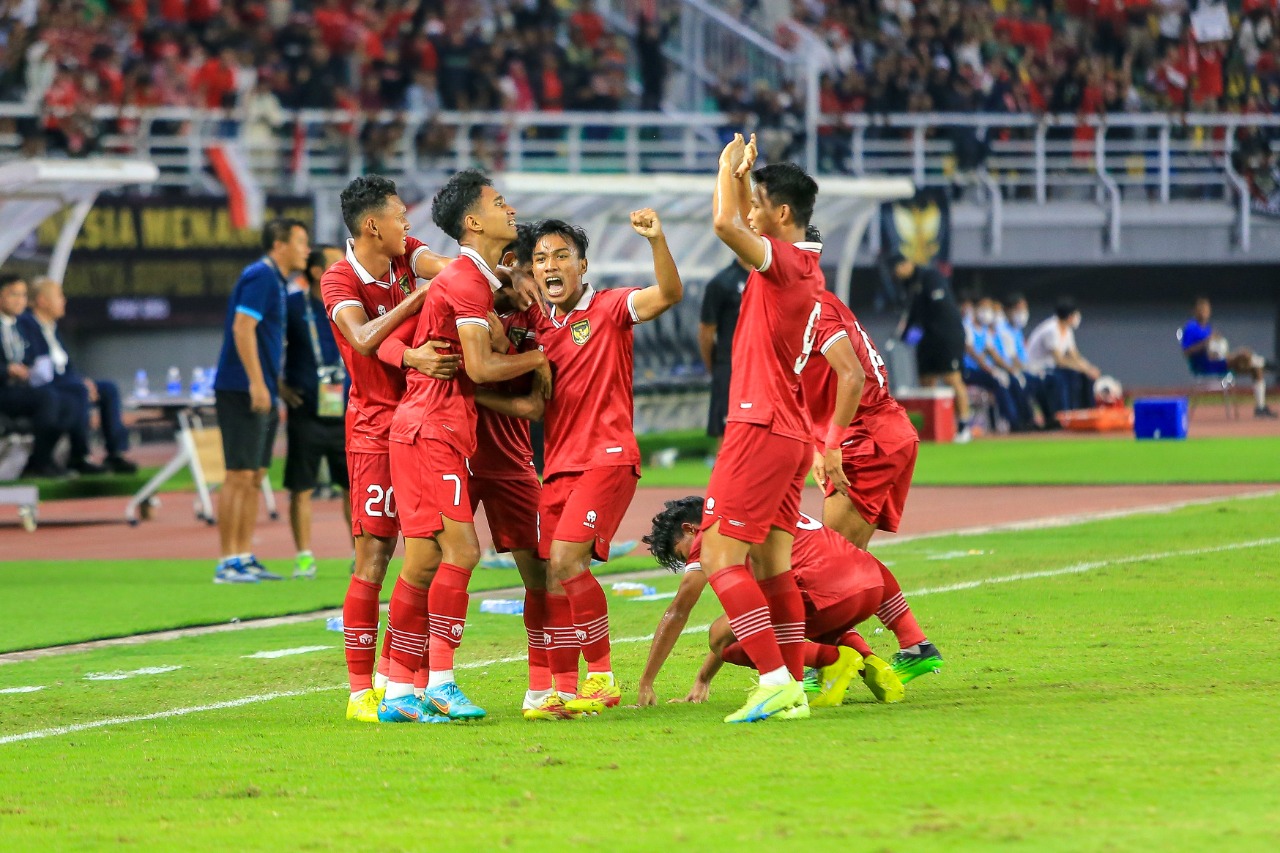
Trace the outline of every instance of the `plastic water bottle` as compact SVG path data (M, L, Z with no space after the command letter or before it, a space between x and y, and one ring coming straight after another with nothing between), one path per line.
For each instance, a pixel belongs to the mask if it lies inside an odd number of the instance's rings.
M197 366L192 369L190 388L191 396L198 399L208 396L208 390L206 386L206 376L204 368Z
M480 601L480 611L483 613L492 613L512 615L519 615L523 614L524 606L524 601L519 599L488 599Z
M182 382L180 369L176 366L171 366L167 372L166 385L166 395L176 397L182 395Z
M336 632L342 632L344 628L342 616L328 617L325 623L326 630Z
M135 379L133 396L137 399L144 399L151 396L151 392L149 386L147 371L143 369L139 369L135 375Z

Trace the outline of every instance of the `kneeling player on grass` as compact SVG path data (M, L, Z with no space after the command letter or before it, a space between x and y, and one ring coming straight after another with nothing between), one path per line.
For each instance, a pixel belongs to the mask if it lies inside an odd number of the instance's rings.
M558 220L546 220L533 225L533 276L550 308L548 315L531 308L537 341L554 368L557 385L545 411L546 460L544 484L539 512L539 556L550 561L545 629L548 657L558 694L546 694L548 710L561 705L570 712L600 712L619 703L621 693L612 673L606 597L590 568L592 557L607 561L611 541L634 495L640 473L640 457L633 424L633 326L657 317L682 300L683 286L656 213L647 209L631 213L632 228L650 242L657 284L644 288L620 288L596 291L584 281L588 240L583 230ZM587 663L587 679L578 687L579 648Z
M406 392L393 418L390 435L391 466L405 542L405 560L391 600L389 618L393 626L390 679L377 716L386 722L479 718L486 713L470 701L455 682L452 657L463 636L468 601L467 584L480 555L470 503L468 458L476 451L475 384L507 381L533 371L541 373L544 387L550 389L550 374L543 353L498 354L492 350L489 321L500 282L493 272L506 248L516 237L515 212L484 175L470 169L453 176L432 201L432 217L438 226L462 245L461 255L435 277L422 309L413 339L415 347L437 340L463 355L463 370L451 380L434 379L415 371L408 374ZM428 634L432 637L428 654L429 678L423 701L414 697L414 677L422 662Z
M876 656L854 628L874 614L894 632L923 634L901 595L900 585L890 571L874 556L851 545L836 532L803 513L796 524L791 566L804 600L805 620L805 665L822 668L820 691L810 704L817 707L840 705L851 677L858 672L878 701L889 703L902 699L902 682L887 663ZM653 682L676 643L707 582L699 560L702 536L697 529L705 502L696 495L665 503L665 509L653 519L652 531L644 540L659 563L673 571L684 570L679 590L658 625L639 688L639 704L656 705ZM734 637L727 618L722 617L711 627L710 652L686 701L704 702L710 680L724 661L751 668L753 662Z

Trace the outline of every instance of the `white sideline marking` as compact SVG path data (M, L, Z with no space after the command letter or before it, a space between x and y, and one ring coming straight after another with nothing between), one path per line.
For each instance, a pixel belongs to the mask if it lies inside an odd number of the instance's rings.
M1075 564L1057 569L1016 574L917 590L903 595L919 596L966 590L987 585L1089 572L1098 568L1185 556L1203 555L1280 544L1280 537L1270 537L1219 546L1135 555ZM0 737L0 745L68 734L100 727L125 724L237 707L285 698L332 690L346 689L346 685L330 686L244 697L239 699L128 717L120 717L66 726L38 730ZM457 669L476 669L504 663L513 663L526 660L526 656L519 656L459 664ZM614 644L646 642L654 637L650 635L615 639ZM681 634L698 633L707 630L709 626L703 625L685 629Z
M146 667L130 671L118 671L107 673L88 673L84 676L84 680L97 681L113 681L122 680L142 675L152 675L168 673L183 668L179 665L172 666Z
M6 688L0 689L0 694L18 694L35 693L46 688L42 685L38 686L25 686Z
M929 561L949 561L955 559L986 555L994 552L983 550L973 549L967 550L957 550L945 552L937 554L928 555L924 558Z
M666 592L664 593L658 593L639 596L631 599L637 601L657 601L675 598L676 592Z
M1203 555L1280 544L1280 537L1271 537L1220 546L1145 554L1080 563L1056 569L1033 572L1020 573L992 578L961 582L944 586L921 589L903 593L907 598L972 589L986 585L1008 583L1026 580L1085 573L1100 568L1179 557Z
M275 659L289 656L298 655L335 648L333 646L325 645L316 645L268 651L261 651L248 655L241 656L247 659Z

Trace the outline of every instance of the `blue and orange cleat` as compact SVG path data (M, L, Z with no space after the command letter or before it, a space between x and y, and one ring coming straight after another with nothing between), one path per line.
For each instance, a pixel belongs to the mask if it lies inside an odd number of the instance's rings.
M454 681L434 688L426 689L421 705L428 711L457 720L470 720L483 718L486 714L485 710L473 704Z
M377 716L379 721L385 723L449 723L449 718L432 712L430 708L426 707L412 694L391 699L383 698L378 707Z

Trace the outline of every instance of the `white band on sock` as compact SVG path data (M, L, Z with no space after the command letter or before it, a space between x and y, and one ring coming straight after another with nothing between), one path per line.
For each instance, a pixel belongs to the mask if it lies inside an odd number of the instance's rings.
M442 671L430 671L429 678L427 689L433 689L455 681L454 671L451 669Z

